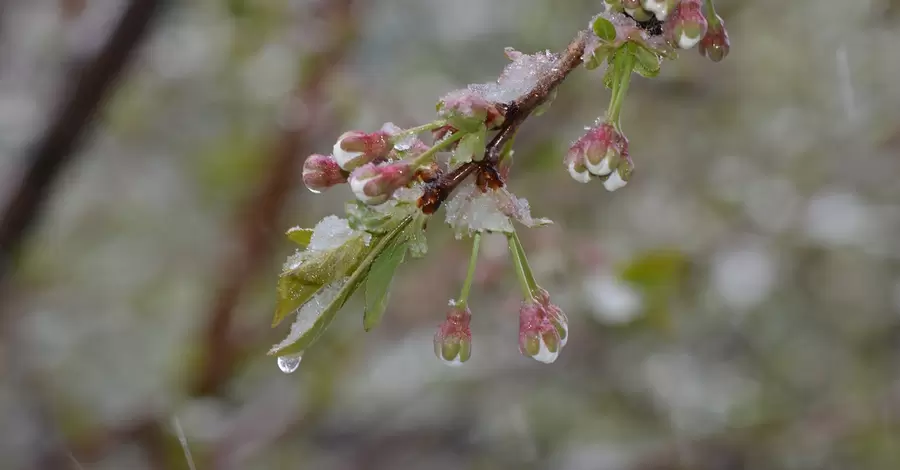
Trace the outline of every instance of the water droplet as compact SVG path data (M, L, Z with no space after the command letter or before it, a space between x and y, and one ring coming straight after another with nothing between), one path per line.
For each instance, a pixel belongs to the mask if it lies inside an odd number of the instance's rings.
M277 363L280 370L285 373L289 374L294 372L297 370L302 359L302 356L298 355L292 356L279 356L277 359Z

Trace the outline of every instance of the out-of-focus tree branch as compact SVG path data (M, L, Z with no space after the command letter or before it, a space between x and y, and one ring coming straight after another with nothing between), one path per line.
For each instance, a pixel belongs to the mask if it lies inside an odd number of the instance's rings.
M74 72L71 85L45 131L26 152L24 160L26 167L16 187L0 213L0 283L6 277L15 256L26 236L37 220L45 204L52 192L55 181L65 168L75 157L79 145L90 128L94 116L114 90L116 82L135 51L147 36L152 22L161 9L165 0L131 0L103 46L94 58Z
M207 316L208 320L201 346L204 356L197 380L192 387L192 393L199 396L214 394L232 374L237 359L239 346L235 340L232 328L235 308L239 301L242 289L258 272L268 259L273 245L273 234L281 233L276 226L286 201L296 182L302 160L311 150L311 137L321 123L319 118L325 108L324 87L354 38L355 20L353 13L354 0L333 0L322 3L321 15L327 25L329 38L324 41L321 49L308 57L308 64L291 99L291 106L301 107L307 117L300 125L286 125L276 138L271 153L271 162L254 195L237 219L238 249L228 254L222 265L220 281Z

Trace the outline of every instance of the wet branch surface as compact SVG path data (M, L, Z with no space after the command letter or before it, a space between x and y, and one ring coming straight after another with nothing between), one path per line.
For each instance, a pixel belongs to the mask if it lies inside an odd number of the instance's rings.
M504 183L499 174L497 167L504 148L515 135L519 128L536 109L547 101L560 84L565 80L572 71L582 64L582 59L586 46L588 35L587 31L580 31L561 55L551 73L540 78L533 89L507 105L504 123L498 132L486 147L484 157L481 161L464 163L451 172L445 174L426 186L417 204L425 214L433 214L456 188L472 174L476 173L480 186L501 187Z

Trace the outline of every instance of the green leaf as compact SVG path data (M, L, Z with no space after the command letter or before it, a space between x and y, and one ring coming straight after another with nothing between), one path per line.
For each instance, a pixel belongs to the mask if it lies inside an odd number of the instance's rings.
M585 67L589 70L593 70L599 67L603 62L607 58L611 51L609 46L601 45L596 48L591 56L585 63Z
M383 234L388 232L393 228L392 224L396 223L391 213L380 211L359 201L353 201L346 204L346 213L348 217L348 223L351 228L355 230L364 231L373 234Z
M413 258L422 258L427 254L428 248L425 227L428 217L420 217L408 230L409 234L408 247L410 253Z
M456 165L472 161L480 161L483 157L487 130L483 122L474 132L468 133L461 139L451 160L451 165Z
M616 38L616 28L610 21L603 17L598 15L594 20L591 27L595 34L602 40L608 42L614 41Z
M272 322L272 328L281 323L285 317L298 309L318 292L323 285L302 284L289 277L283 277L279 279L278 287L279 299L276 306L276 310Z
M661 59L656 53L644 47L639 46L632 49L632 52L635 58L634 67L635 72L647 78L652 78L658 75L660 71L660 65Z
M313 229L305 229L297 227L289 229L286 233L288 239L300 246L302 249L309 245L313 234Z
M320 337L334 319L337 313L344 305L350 297L366 279L367 275L374 260L397 238L413 219L412 215L408 216L399 222L391 232L381 237L373 237L368 253L355 269L340 289L332 301L316 318L311 326L293 343L282 348L269 350L269 354L278 356L302 353Z
M301 254L306 255L303 261L297 268L284 272L281 276L293 278L294 282L302 284L323 285L328 284L345 276L350 272L354 270L367 251L367 247L362 234L348 240L340 247L327 251Z
M387 307L392 281L396 270L404 259L407 249L407 241L401 236L373 261L366 280L366 305L363 322L365 331L370 331L379 324Z

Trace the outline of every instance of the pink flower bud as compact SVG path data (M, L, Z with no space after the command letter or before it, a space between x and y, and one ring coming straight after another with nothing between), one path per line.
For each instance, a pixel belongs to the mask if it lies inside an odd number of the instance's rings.
M549 320L555 327L560 338L560 348L564 347L568 340L568 318L561 308L550 302L550 296L547 290L541 289L539 298L537 300L543 309Z
M524 301L520 309L519 326L519 352L542 363L553 363L558 356L562 346L560 335L543 306L532 301Z
M396 190L409 184L415 178L415 172L409 162L405 161L379 164L368 163L354 170L350 175L349 182L351 189L359 200L370 205L378 205L388 201Z
M343 172L334 157L317 154L313 154L306 158L303 166L302 177L304 183L311 192L318 193L338 184L347 182L347 174Z
M667 41L672 44L683 49L690 49L700 42L706 33L708 26L707 21L702 12L701 4L700 0L683 0L677 6L664 26L664 35Z
M446 364L452 366L458 366L467 361L471 355L471 345L472 341L470 327L471 313L468 308L461 308L454 303L448 312L446 319L440 326L434 337L434 344L435 354Z
M591 128L571 146L565 159L565 163L572 177L577 181L585 183L589 181L591 176L605 177L612 174L623 159L628 153L628 139L611 124L605 122Z
M723 19L716 14L717 23L709 27L707 33L700 42L699 47L700 54L705 56L714 62L718 62L724 59L728 54L730 50L730 41Z
M442 98L438 104L439 115L451 121L451 125L458 128L467 128L479 125L483 123L490 129L498 127L504 122L504 114L496 104L487 100L481 93L468 89L462 89L451 92Z
M348 131L340 136L333 149L333 155L340 167L346 171L350 171L372 161L386 157L392 148L391 137L389 133L383 130L378 132L368 133L360 131Z

